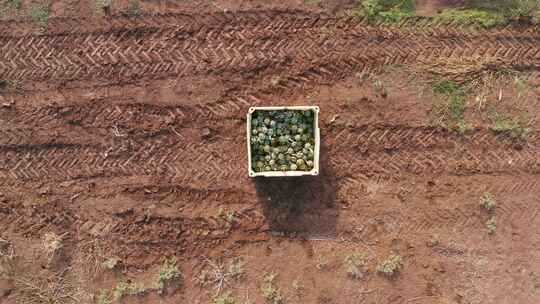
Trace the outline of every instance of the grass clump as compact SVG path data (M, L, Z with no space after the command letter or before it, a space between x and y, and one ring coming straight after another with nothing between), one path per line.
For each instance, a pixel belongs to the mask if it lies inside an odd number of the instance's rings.
M486 227L488 231L488 235L489 233L490 235L495 233L497 228L497 223L495 217L491 217L486 223Z
M432 87L433 92L441 97L441 100L435 103L431 111L432 121L433 125L445 128L453 131L460 135L465 135L469 133L473 130L473 125L467 122L466 123L464 115L466 110L466 91L461 86L454 82L449 80L445 80L434 83Z
M449 80L442 80L442 81L434 83L433 86L433 91L438 94L445 95L449 96L464 95L464 91L461 86L454 82Z
M308 5L319 5L321 2L321 0L304 0L304 3Z
M18 10L21 9L22 5L22 0L6 0L5 3L9 9L14 9ZM3 1L2 3L4 3Z
M229 292L222 295L218 296L216 296L213 300L213 304L236 304L237 302L235 298L233 297L232 296Z
M414 15L412 12L414 8L413 1L411 0L366 0L361 3L359 7L353 10L352 14L361 18L365 18L369 21L379 21L391 23L395 22L399 22Z
M270 273L270 274L265 275L261 289L262 295L265 300L266 304L280 304L284 303L284 298L280 291L275 285L275 279L278 275L274 273Z
M489 28L500 25L506 24L508 21L503 14L497 12L493 12L484 10L474 9L467 9L463 10L457 9L445 9L435 17L439 20L447 22L452 22L460 24L468 24L478 25L484 28Z
M158 294L163 293L166 283L172 280L176 279L181 278L181 274L178 268L176 258L171 258L173 259L168 259L164 262L159 271L156 285Z
M146 292L147 290L142 284L138 283L137 283L120 282L112 291L114 301L115 300L119 300L126 296L133 296L140 295Z
M345 258L344 262L348 276L354 279L361 279L364 277L365 273L364 266L365 268L366 262L366 258L364 255L358 254L350 254Z
M106 291L101 291L101 292L97 298L97 304L112 304L112 299L110 293Z
M490 126L490 130L497 134L504 134L509 136L513 138L522 139L526 138L527 136L532 130L530 127L530 123L523 118L508 118L501 115L497 113L491 114L492 125Z
M41 5L43 6L34 6L30 8L29 15L31 19L32 20L40 25L40 26L45 27L49 24L48 23L50 15L50 7L46 5Z
M488 1L482 0L469 0L469 4L471 8L472 8L494 12L501 14L506 18L510 20L526 19L530 19L534 22L534 17L539 14L540 10L540 2L537 0L514 0L510 1L506 0L492 0Z
M402 267L402 260L401 256L397 255L391 255L377 267L377 271L382 274L389 277L392 277L397 274Z
M453 130L458 134L462 136L466 135L472 132L474 128L473 125L465 121L461 120L456 123Z
M493 195L489 192L485 192L482 196L480 200L480 204L483 208L489 212L493 211L494 210L496 206L496 202L493 197Z

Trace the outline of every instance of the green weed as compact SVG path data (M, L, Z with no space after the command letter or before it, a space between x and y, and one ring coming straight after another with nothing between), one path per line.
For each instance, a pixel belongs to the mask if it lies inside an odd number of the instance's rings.
M146 292L147 290L143 285L138 283L134 283L120 282L112 291L114 301L115 300L119 300L125 296L129 295L131 296L140 295Z
M7 0L6 3L8 7L8 8L12 9L16 9L17 10L21 9L22 5L22 0Z
M464 120L464 115L466 108L466 93L464 89L453 81L443 80L444 81L437 82L432 85L432 89L434 93L440 95L442 99L434 104L431 113L432 124L436 126L440 126L454 131L460 135L465 135L473 130L473 126Z
M280 304L284 303L284 298L280 291L275 285L275 280L278 274L272 273L266 275L263 279L263 284L261 288L261 292L263 297L264 298L266 303L271 304Z
M108 291L102 290L98 297L97 298L97 304L112 304L112 299L110 294Z
M233 297L232 297L231 293L225 293L225 294L218 296L213 299L213 304L235 304L237 303L235 298Z
M157 290L158 294L163 293L166 283L171 280L181 278L181 274L178 268L176 258L171 258L173 259L168 259L164 262L159 271L157 281Z
M45 27L49 24L48 23L50 15L50 7L45 5L41 6L34 6L30 8L29 15L32 20L40 25L40 26Z
M345 264L347 273L351 278L356 279L361 279L363 278L365 274L365 270L363 269L366 264L366 259L365 255L357 254L350 254L345 258L344 263Z
M491 217L486 223L486 227L488 230L488 234L494 234L496 231L497 227L497 223L495 217Z
M319 5L321 2L321 0L304 0L304 3L308 5Z
M499 13L475 9L468 9L464 10L454 9L445 9L439 14L435 17L439 20L447 22L452 22L460 24L474 25L478 25L485 28L488 28L505 24L509 21L503 15Z
M483 208L489 212L493 211L494 210L496 206L496 202L493 197L493 195L489 192L484 192L480 200L480 204Z
M506 0L492 0L488 1L482 0L470 0L469 6L472 8L480 9L499 13L503 15L508 19L515 19L528 18L537 14L540 10L540 2L537 0L514 0L510 1Z
M459 95L464 95L464 91L463 88L456 83L452 81L448 80L443 80L438 82L434 83L432 87L434 92L438 94L450 96Z
M395 22L399 22L412 16L412 12L414 8L413 1L411 0L364 0L357 9L353 10L352 14L356 16L365 18L370 21L381 21L390 23Z
M392 277L397 274L397 273L402 267L402 258L398 255L391 255L377 267L377 271L382 274L389 277Z
M507 118L495 112L491 114L491 118L492 124L490 127L491 131L497 134L504 134L509 136L513 138L521 139L525 139L530 132L532 132L532 128L530 126L530 122L523 118Z
M518 97L520 97L529 89L529 85L527 80L523 78L516 76L514 79L514 83L518 92Z
M457 122L453 129L456 133L462 136L466 135L472 132L474 128L473 129L473 125L465 121L461 120L462 121Z
M384 12L380 12L379 15L382 20L387 23L398 23L404 20L413 16L413 14L409 12L403 11L399 9L391 9L391 10Z

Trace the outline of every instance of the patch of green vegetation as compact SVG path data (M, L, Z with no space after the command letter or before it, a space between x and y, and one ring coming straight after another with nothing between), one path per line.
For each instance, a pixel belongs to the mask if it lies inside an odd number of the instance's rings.
M499 13L475 9L467 9L463 10L455 9L445 9L439 14L435 17L439 20L447 22L452 22L460 24L474 25L478 25L482 27L487 28L505 24L508 22L507 18L503 15Z
M275 279L278 275L274 273L269 274L265 275L261 289L262 295L265 300L266 304L283 304L285 300L279 289L275 285Z
M392 277L397 274L402 267L403 265L401 256L397 255L391 255L377 267L377 271L382 274L389 277Z
M112 299L110 294L108 291L102 290L97 298L97 304L112 304Z
M524 19L528 19L534 22L540 22L540 1L536 0L468 0L464 8L456 9L446 9L434 17L435 19L447 22L452 22L462 24L468 24L488 28L505 24L513 20ZM378 21L390 23L400 22L410 17L414 16L414 0L363 0L356 9L349 11L349 15L367 19L369 21ZM314 0L304 0L307 1L316 1Z
M486 223L486 227L488 230L488 234L494 234L496 232L497 226L496 220L495 217L491 217Z
M114 301L115 300L119 300L125 296L129 295L132 296L140 295L146 292L147 290L143 285L138 283L134 283L120 282L112 291Z
M517 76L514 79L514 84L518 92L518 98L522 98L521 97L529 88L529 84L526 78L525 78Z
M158 275L157 282L156 286L158 294L162 294L166 284L170 280L181 278L181 274L178 268L176 258L167 259L160 268Z
M321 0L304 0L304 3L308 5L319 5L321 2Z
M443 80L433 84L433 91L438 94L452 96L459 96L464 95L465 92L464 92L463 88L456 83L452 81L448 80Z
M463 24L474 24L486 28L503 25L513 20L529 19L534 22L540 21L540 6L540 1L536 0L492 0L488 1L482 0L469 0L465 9L447 9L435 17L441 20Z
M414 5L412 0L364 0L357 8L352 11L352 15L364 18L370 21L381 21L390 23L395 22L399 22L409 17L413 16Z
M412 12L408 12L398 9L392 9L389 11L379 13L380 18L385 22L388 23L398 23L404 20L413 16Z
M496 12L504 15L508 19L517 19L530 18L536 16L540 11L540 2L537 0L492 0L488 1L482 0L470 0L469 6L473 8Z
M349 276L354 279L361 279L363 278L365 274L365 270L363 269L366 264L366 259L365 255L358 254L354 253L349 255L345 258L344 262L348 276Z
M435 94L440 95L441 99L435 102L431 111L431 115L432 125L444 128L455 132L460 135L465 135L469 133L473 130L473 125L465 121L464 115L466 108L466 91L459 85L452 81L444 80L435 83L432 85L432 89Z
M235 298L233 297L232 297L231 293L228 292L224 294L216 297L213 300L213 304L235 304L237 303Z
M48 23L50 15L50 7L47 5L43 5L41 6L34 6L30 8L29 15L32 20L40 25L40 26L45 27L49 24Z
M472 132L474 128L473 125L465 121L461 120L462 121L457 122L453 129L456 133L462 136L464 136Z
M240 258L235 258L229 265L227 269L226 276L231 278L235 280L240 280L244 275L244 263L242 259Z
M524 117L514 118L508 118L503 116L496 112L495 112L490 115L490 117L492 124L490 127L491 131L497 134L504 134L517 139L525 139L530 132L532 132L530 121L527 121Z
M484 192L480 200L480 204L483 208L489 212L493 211L494 210L496 206L496 202L493 197L493 195L489 192Z
M18 10L21 9L22 5L22 0L6 0L5 3L9 9L14 9Z

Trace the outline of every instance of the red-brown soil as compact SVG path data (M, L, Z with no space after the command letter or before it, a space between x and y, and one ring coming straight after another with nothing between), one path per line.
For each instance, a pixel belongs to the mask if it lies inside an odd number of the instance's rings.
M126 280L151 284L164 258L176 257L183 275L160 296L154 291L124 298L123 303L211 303L215 290L193 282L208 259L225 261L241 258L245 261L245 279L225 285L242 303L265 303L260 291L264 273L276 272L276 283L288 303L538 303L540 299L540 121L540 28L521 24L487 30L441 24L425 19L394 25L372 24L338 13L355 6L355 1L331 1L309 6L302 1L217 1L201 4L197 1L142 1L137 15L124 14L129 2L115 4L108 14L96 14L86 2L67 10L69 1L54 3L47 30L14 15L0 22L0 303L28 303L29 282L61 282L62 292L72 296L54 303L96 303L99 292ZM247 176L245 116L250 105L318 105L321 109L321 173L318 177L282 179L252 179ZM440 98L425 84L441 75L441 69L462 85L473 84L468 92L466 118L474 127L466 137L429 123L433 102ZM490 131L489 108L511 117L527 116L533 131L522 140ZM348 277L343 261L348 254L365 253L368 270L360 281ZM497 232L488 234L485 222L492 216L479 206L480 197L488 190L496 199ZM376 266L392 253L403 258L403 269L391 279L377 273ZM62 237L62 247L49 258L43 254L43 238L51 232ZM99 267L109 257L119 257L120 265L113 271ZM389 93L384 98L373 87L375 79L385 84ZM497 70L507 74L489 82L480 82ZM229 223L219 211L233 212L235 219ZM456 65L468 67L465 73L455 69Z

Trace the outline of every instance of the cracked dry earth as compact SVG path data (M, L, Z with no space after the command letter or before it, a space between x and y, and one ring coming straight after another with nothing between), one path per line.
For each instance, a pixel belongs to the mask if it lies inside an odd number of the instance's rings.
M248 297L254 303L265 303L259 291L263 273L275 271L278 275L276 283L289 303L538 303L540 299L540 137L536 127L524 141L493 133L475 111L470 115L476 126L467 138L429 124L430 96L418 93L415 81L404 71L380 72L383 67L440 67L450 63L484 64L495 71L498 67L527 77L532 84L525 93L517 93L509 80L487 94L487 100L512 113L539 114L540 28L518 24L487 30L435 23L427 19L412 20L398 25L372 24L356 19L323 15L301 10L260 9L225 13L205 12L169 13L131 17L116 15L92 23L66 18L51 18L48 30L40 33L24 22L3 22L0 37L0 135L0 235L21 256L52 273L62 269L84 296L78 302L94 303L93 295L123 279L144 280L165 257L177 257L184 280L164 295L150 294L123 299L125 303L210 303L213 291L193 283L205 258L222 259L244 258L246 280L226 286L241 299ZM314 104L321 108L321 175L313 178L281 179L249 179L246 166L245 115L249 106ZM61 253L45 266L35 252L46 232L63 236ZM342 261L351 252L366 253L368 271L360 281L348 277ZM404 258L400 274L391 280L379 275L374 269L392 252ZM480 196L488 190L496 199L497 232L489 236L485 224L490 216L479 205ZM0 303L18 303L21 290L15 280L1 279ZM374 74L388 84L388 97L380 97L361 76ZM113 273L88 267L113 255L121 259L121 269ZM220 215L220 209L235 213L231 224ZM292 288L294 279L303 282L301 293ZM418 77L431 75L428 68Z

